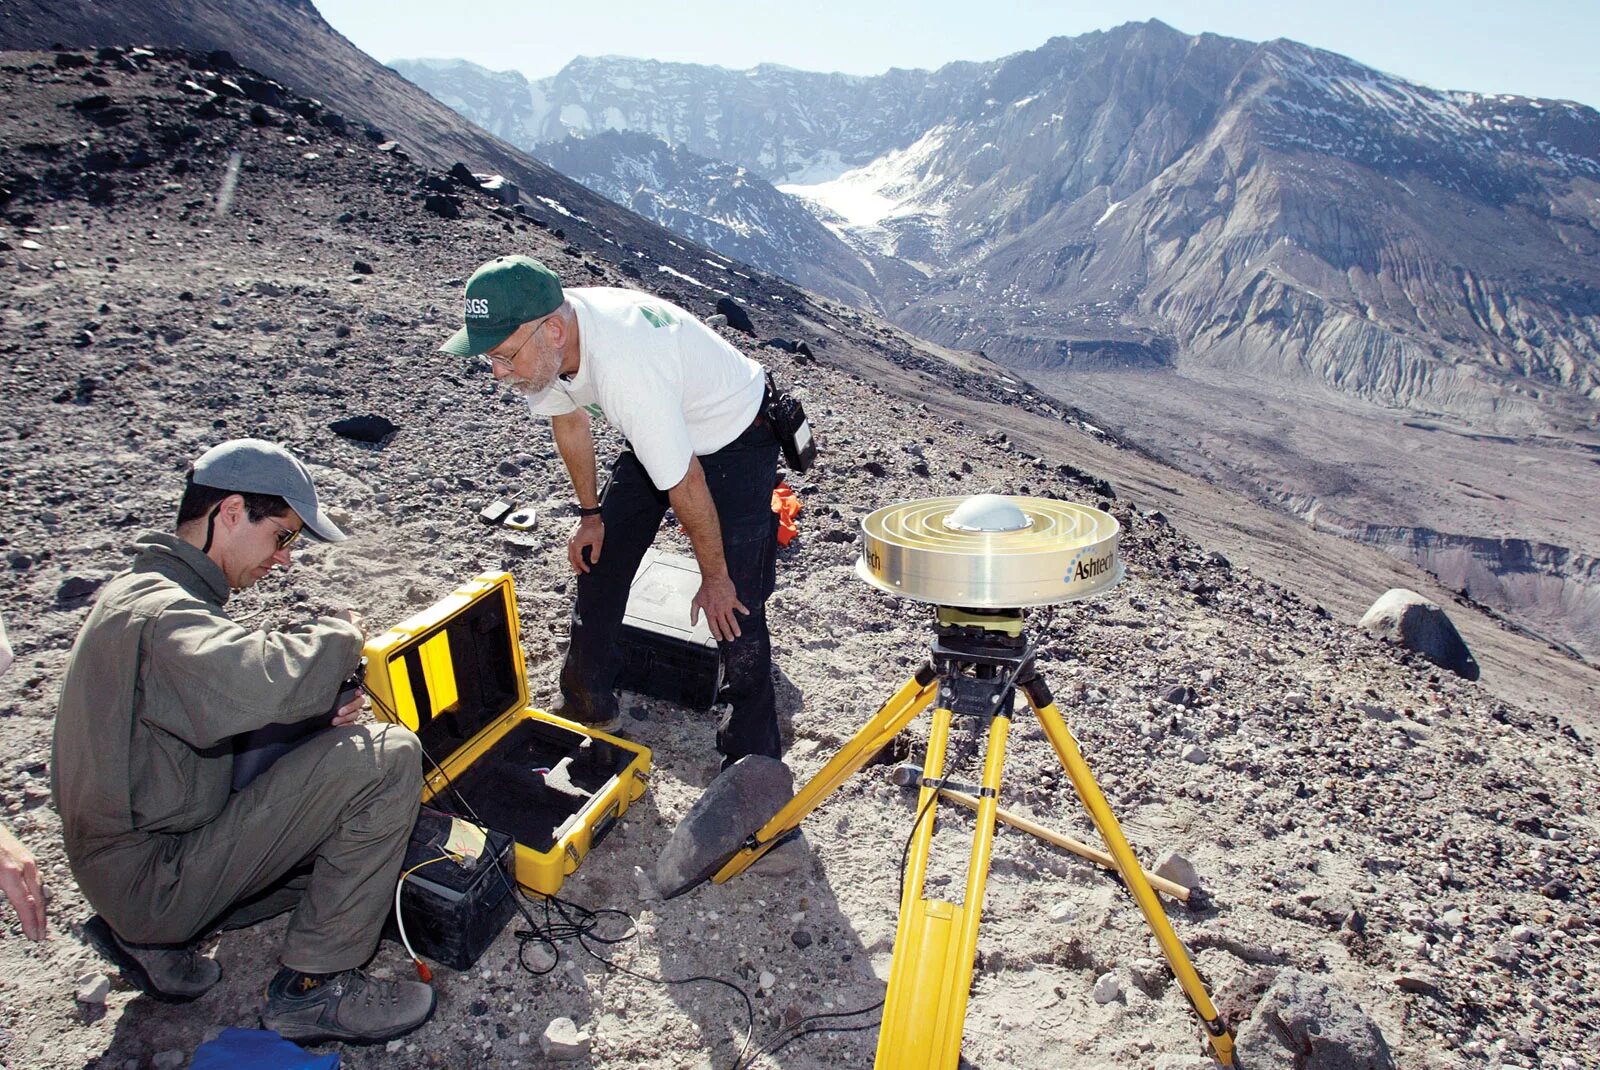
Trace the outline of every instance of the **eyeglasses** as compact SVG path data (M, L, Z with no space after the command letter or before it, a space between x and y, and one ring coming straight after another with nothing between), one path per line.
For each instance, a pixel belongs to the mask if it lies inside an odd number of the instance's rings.
M539 331L555 317L548 316L541 320L521 345L509 355L500 355L491 350L485 351L483 355L493 364L497 363L504 365L509 368L523 348L536 337Z
M270 518L266 518L268 522L278 529L276 536L276 548L281 551L290 546L301 534L304 528L289 528Z

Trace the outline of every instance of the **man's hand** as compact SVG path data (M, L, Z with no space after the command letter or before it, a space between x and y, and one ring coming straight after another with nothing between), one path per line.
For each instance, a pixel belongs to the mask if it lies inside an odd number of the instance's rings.
M8 829L0 824L0 889L17 911L25 937L36 941L45 938L47 928L44 891L35 860L30 851L15 838Z
M599 515L581 517L573 530L568 543L569 562L576 573L589 573L591 564L600 561L602 545L604 540L604 523ZM589 560L585 562L583 550L590 550Z
M705 612L708 626L714 637L721 641L730 641L742 634L734 611L748 615L751 611L738 599L735 586L731 579L725 574L719 577L705 577L691 604L691 625L697 622L701 611Z
M330 724L334 727L343 727L354 723L365 707L366 701L366 693L359 690L355 698L337 711Z

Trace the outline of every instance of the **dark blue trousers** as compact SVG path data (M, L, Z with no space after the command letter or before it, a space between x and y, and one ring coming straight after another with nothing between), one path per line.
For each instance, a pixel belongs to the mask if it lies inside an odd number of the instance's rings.
M738 616L741 637L720 644L725 674L724 697L733 707L717 733L717 748L730 762L751 753L780 758L781 749L771 672L771 651L765 604L774 589L777 519L771 508L771 493L776 483L777 441L763 419L721 450L699 458L719 519L726 562L740 601L752 612ZM654 540L669 504L667 493L656 488L632 451L625 450L614 464L601 500L604 538L599 562L578 577L569 648L560 677L563 702L581 720L607 720L618 710L614 690L619 664L617 641L632 581L640 562Z

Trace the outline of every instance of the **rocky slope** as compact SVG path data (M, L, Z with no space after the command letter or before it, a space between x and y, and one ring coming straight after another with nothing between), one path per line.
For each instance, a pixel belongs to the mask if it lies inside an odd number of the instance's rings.
M870 266L797 201L741 167L706 158L643 134L606 131L587 137L569 136L562 140L531 145L529 151L559 172L677 234L726 256L787 278L815 292L862 308L874 308L881 285Z
M1258 970L1292 965L1332 982L1366 1009L1401 1066L1581 1067L1600 1024L1593 742L1594 676L1454 605L1486 673L1482 685L1459 682L1354 631L1351 616L1395 581L1426 587L1383 555L1309 533L1092 434L1019 381L970 354L947 353L759 276L728 276L764 333L807 339L816 358L752 350L805 394L824 447L824 465L797 485L807 505L771 604L788 762L809 777L928 652L929 611L885 597L853 579L855 520L890 500L983 489L1103 502L1122 522L1129 579L1109 598L1031 615L1042 667L1142 858L1175 849L1195 863L1207 901L1170 914L1208 983L1237 1021L1250 1011ZM212 68L205 56L114 51L0 56L0 149L7 164L0 328L0 489L8 514L0 597L19 663L0 684L0 804L47 874L55 940L39 946L0 936L0 1059L15 1067L173 1066L218 1027L249 1024L282 922L218 940L225 981L195 1005L162 1007L117 984L103 1003L73 1001L104 967L77 937L89 909L69 880L46 787L51 715L67 649L100 582L122 564L133 532L166 525L186 461L221 437L251 433L283 441L307 459L351 543L298 550L295 569L238 597L235 615L266 626L353 601L376 623L401 619L479 570L507 568L516 576L533 701L549 700L571 591L561 556L569 494L545 426L494 385L483 364L439 355L467 268L514 242L573 280L641 282L470 188L449 220L413 196L446 177L315 120L319 110L283 88L277 106L185 89L258 76ZM473 972L439 971L440 1014L418 1033L386 1048L342 1050L349 1067L544 1066L537 1038L558 1015L585 1027L595 1068L732 1065L752 1024L758 1045L814 1013L866 1009L882 996L894 936L895 848L912 822L913 802L869 768L840 790L785 855L731 883L663 903L635 879L716 769L710 718L630 695L626 732L655 748L652 789L566 886L572 900L633 914L637 938L609 946L562 943L559 962L503 933ZM997 845L964 1050L973 1066L1205 1067L1194 1022L1121 889L1097 871L1005 831ZM1053 827L1093 837L1038 730L1018 720L1003 801ZM868 1064L876 1036L869 1028L807 1037L754 1064L800 1068ZM476 518L485 499L504 494L540 510L533 532L488 530ZM330 433L330 420L373 411L401 426L384 445L360 445ZM606 967L608 958L651 977L726 977L752 994L753 1020L726 988L652 984ZM643 272L651 289L704 314L712 294L672 273ZM397 976L409 966L385 943L374 967ZM958 740L955 775L972 777L973 747ZM954 843L967 823L954 811L939 818ZM934 886L962 876L940 853ZM220 196L232 160L239 161L233 200Z

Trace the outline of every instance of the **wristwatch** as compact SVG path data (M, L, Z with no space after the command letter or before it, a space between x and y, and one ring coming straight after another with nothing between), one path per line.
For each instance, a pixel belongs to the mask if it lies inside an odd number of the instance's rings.
M594 507L584 507L580 505L576 509L577 515L584 517L597 516L602 513L602 507L598 505Z

